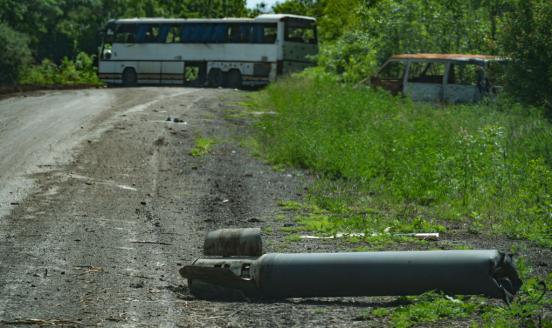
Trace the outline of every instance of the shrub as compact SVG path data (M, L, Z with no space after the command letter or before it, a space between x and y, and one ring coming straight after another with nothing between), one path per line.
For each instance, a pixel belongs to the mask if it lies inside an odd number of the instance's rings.
M12 29L8 26L0 22L0 83L16 84L23 70L30 64L32 59L29 47L29 40L27 36Z
M322 176L320 188L312 188L316 204L323 209L336 213L366 212L366 208L379 207L387 211L404 212L404 208L414 206L428 215L441 218L470 220L493 231L528 239L552 247L549 212L552 205L552 125L539 114L538 108L528 109L506 100L483 104L442 107L417 103L380 91L338 83L323 76L316 79L294 78L269 86L265 94L267 103L278 115L263 117L260 137L267 155L273 163L293 165L311 170ZM416 210L412 210L405 218L416 217Z
M328 42L321 48L318 57L319 65L325 68L327 72L335 74L341 78L344 82L358 82L373 74L377 68L378 64L376 59L377 47L371 40L367 34L360 32L353 32L346 34L334 42Z
M57 84L61 85L80 84L87 84L100 85L101 81L97 77L95 69L93 65L93 59L85 53L81 52L77 56L74 62L65 57L59 66L48 59L44 59L40 65L31 66L26 69L20 80L20 84L50 85Z
M512 65L508 73L507 86L508 91L522 100L529 103L547 106L550 115L552 115L552 36L552 2L548 0L533 0L531 1L520 1L512 2L513 8L506 16L502 36L502 42L507 56L512 57Z

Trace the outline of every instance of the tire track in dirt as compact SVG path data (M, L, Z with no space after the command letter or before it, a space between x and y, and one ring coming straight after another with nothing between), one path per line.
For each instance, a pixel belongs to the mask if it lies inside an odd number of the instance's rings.
M245 93L231 90L160 88L116 89L119 95L111 113L90 132L93 137L79 147L71 162L52 171L35 174L37 189L0 223L0 301L0 320L39 318L76 321L83 326L124 327L212 327L367 326L366 322L353 321L360 309L375 305L365 299L289 300L274 302L214 302L195 299L187 290L186 282L178 274L179 268L201 255L203 238L209 230L230 227L281 227L284 223L275 219L277 214L291 216L277 206L279 200L298 199L304 191L305 181L292 172L274 172L271 167L254 159L237 142L246 135L250 125L247 120L228 118L226 114L240 109L234 103L243 100ZM268 251L307 251L311 246L305 244L286 244L282 232L267 230L262 239ZM210 154L196 158L188 154L199 136L215 138L217 143ZM179 118L183 123L167 122L166 117ZM382 324L375 319L370 324Z

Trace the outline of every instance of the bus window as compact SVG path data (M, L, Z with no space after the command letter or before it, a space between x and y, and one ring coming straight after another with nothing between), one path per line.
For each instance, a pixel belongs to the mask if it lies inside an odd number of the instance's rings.
M159 42L162 43L180 43L181 41L180 28L178 25L161 25L159 38Z
M252 24L250 32L250 43L273 43L276 41L277 29L277 24Z
M253 41L253 36L254 36L252 31L253 25L251 24L241 24L240 26L241 42L246 43L252 43Z
M135 43L136 41L136 37L137 25L135 24L122 24L117 26L116 33L115 32L114 42L119 43Z
M204 43L209 43L213 42L215 27L213 24L203 24L202 29L201 38L201 42Z
M182 38L182 42L189 43L207 43L209 38L209 32L210 30L208 24L187 24L183 26Z
M277 31L277 25L275 24L268 24L263 26L263 36L262 43L273 43L276 41Z
M227 27L226 24L215 24L213 30L212 38L212 42L218 43L222 43L225 42L225 38L226 32Z
M148 25L145 36L144 41L145 42L153 43L158 41L159 34L160 30L159 25L155 25L151 24L153 25Z
M159 42L160 31L160 27L159 24L139 24L138 27L136 35L136 41L140 43L154 43Z
M240 25L238 24L230 24L228 25L227 36L227 42L232 43L240 43L242 42L241 38L241 34Z
M310 23L303 23L290 21L286 22L285 35L285 41L297 42L304 43L309 43L313 44L317 42L316 37L316 33L314 25Z
M181 32L181 38L182 42L187 43L191 42L192 28L192 24L187 24L183 25L180 32Z
M235 23L233 24L229 24L227 30L227 35L226 42L233 43L252 43L254 40L254 33L252 32L253 26L252 24L239 24Z

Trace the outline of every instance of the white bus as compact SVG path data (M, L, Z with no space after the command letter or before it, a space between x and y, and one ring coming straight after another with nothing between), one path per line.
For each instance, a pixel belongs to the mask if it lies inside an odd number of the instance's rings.
M233 87L263 85L275 80L278 75L301 70L314 64L312 56L318 53L316 22L315 18L293 15L268 14L253 18L194 19L137 18L112 20L108 22L99 55L99 77L108 84L136 85L141 84L178 84L207 85L214 87Z

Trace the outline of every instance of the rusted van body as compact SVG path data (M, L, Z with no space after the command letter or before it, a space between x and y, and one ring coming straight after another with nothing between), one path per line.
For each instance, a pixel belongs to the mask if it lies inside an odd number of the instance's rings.
M380 69L376 75L371 78L371 85L389 90L394 94L402 94L410 97L416 101L440 101L450 103L468 103L480 101L484 96L498 92L502 88L500 79L506 59L497 56L458 54L402 54L392 56Z

